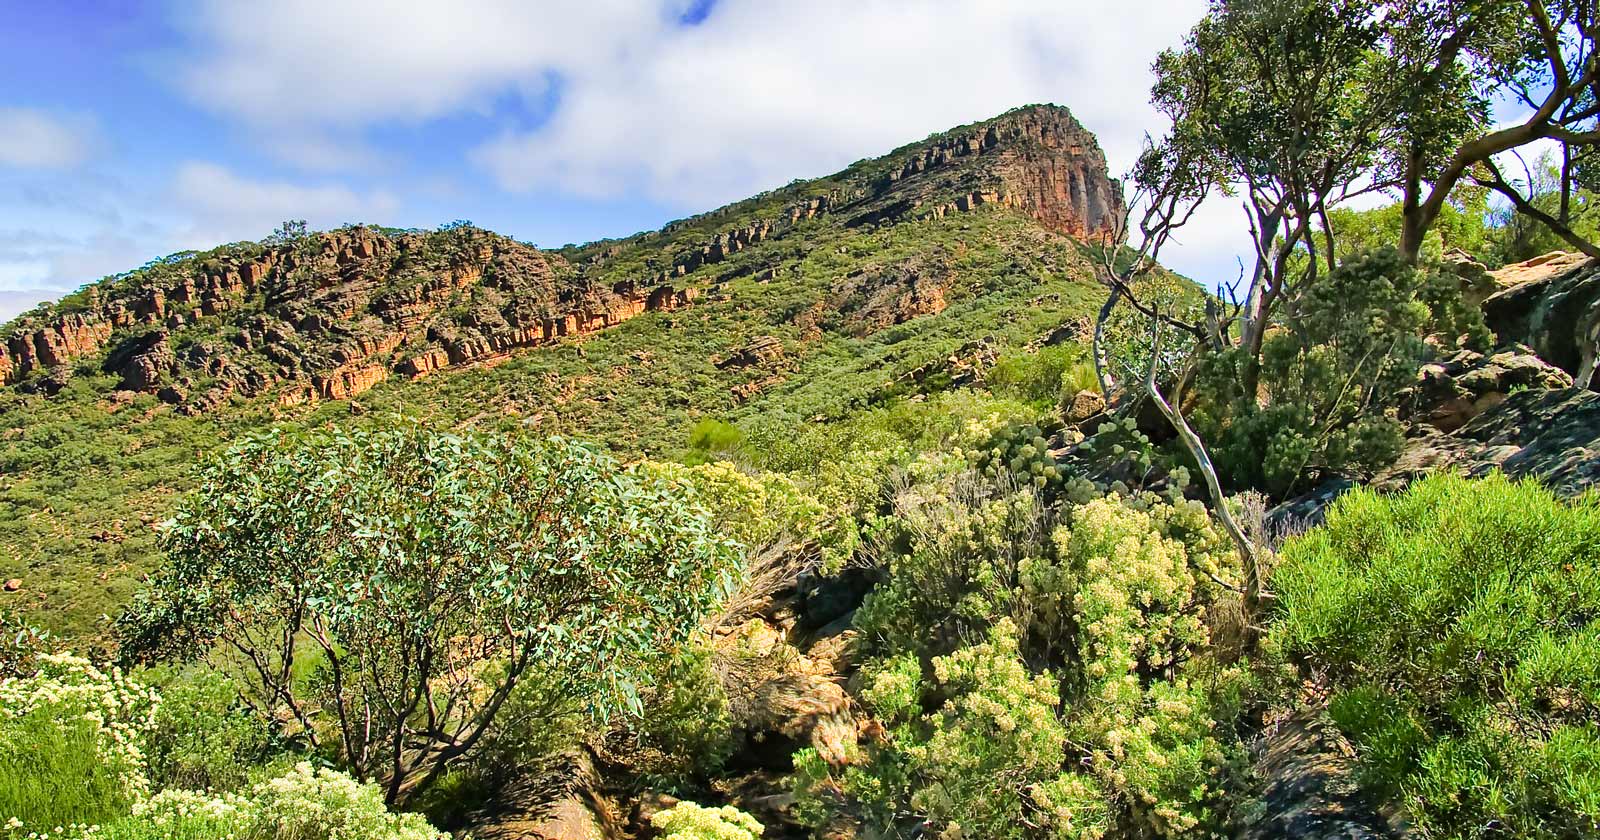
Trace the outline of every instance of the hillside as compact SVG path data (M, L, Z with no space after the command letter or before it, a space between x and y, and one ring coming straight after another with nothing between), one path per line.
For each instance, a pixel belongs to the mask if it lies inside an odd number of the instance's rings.
M305 427L357 415L402 413L439 426L528 429L601 441L625 458L679 452L700 419L835 418L894 394L936 389L970 372L970 359L1065 332L1100 301L1090 255L1122 208L1096 140L1063 107L1033 106L931 137L824 178L796 183L651 232L548 252L468 225L427 232L355 227L176 256L103 281L0 329L0 578L20 582L0 603L68 636L95 635L155 560L153 528L191 481L192 463L242 431L274 424Z

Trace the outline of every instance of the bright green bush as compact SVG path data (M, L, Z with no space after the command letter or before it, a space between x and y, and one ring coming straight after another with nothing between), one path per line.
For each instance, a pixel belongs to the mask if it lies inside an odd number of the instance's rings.
M1359 747L1370 786L1404 801L1416 821L1430 836L1460 838L1487 836L1552 837L1589 836L1600 830L1600 619L1600 497L1564 504L1539 485L1495 476L1477 481L1440 474L1391 497L1364 490L1347 494L1332 508L1325 525L1287 544L1273 582L1279 598L1271 640L1284 657L1327 682L1333 693L1330 714Z
M791 477L773 473L741 469L725 460L689 466L658 462L644 462L634 467L637 472L681 490L705 509L720 532L736 541L749 551L758 551L786 541L798 547L807 543L822 543L832 536L833 522L821 502L807 493Z
M696 423L689 431L688 439L691 463L702 463L737 451L744 441L745 434L734 425L712 418L704 418Z
M686 801L652 815L651 822L663 840L754 840L762 835L765 827L749 815L732 807L708 808Z

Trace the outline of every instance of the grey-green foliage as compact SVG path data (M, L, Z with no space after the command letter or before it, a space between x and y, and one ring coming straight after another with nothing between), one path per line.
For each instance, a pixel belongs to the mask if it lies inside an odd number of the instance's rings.
M1035 423L1011 423L996 431L986 443L968 454L973 467L992 480L1012 480L1021 485L1030 485L1041 490L1059 488L1066 474L1052 453L1050 443L1044 431Z
M474 751L523 677L537 672L546 689L582 699L595 714L638 705L635 677L679 645L734 579L736 558L731 548L670 486L630 474L610 457L566 440L437 433L412 426L249 436L211 462L164 532L165 561L122 621L125 649L134 655L181 649L209 651L243 683L251 702L281 724L283 733L330 754L364 778L387 778L389 800L425 787L450 762Z

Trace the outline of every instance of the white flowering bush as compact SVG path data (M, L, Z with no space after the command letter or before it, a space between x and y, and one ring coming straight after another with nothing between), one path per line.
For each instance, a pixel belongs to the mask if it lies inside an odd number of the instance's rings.
M763 834L764 826L753 817L733 807L707 808L692 802L685 801L651 816L651 823L660 833L661 840L755 840Z
M149 794L144 749L160 703L159 694L116 669L102 670L85 659L67 654L38 655L33 673L0 679L0 817L13 818L28 824L51 824L89 821L120 811Z
M158 838L184 838L188 840L266 840L442 840L446 835L432 828L420 814L390 814L384 806L381 788L354 780L346 774L301 762L283 775L264 780L239 793L212 794L178 789L162 791L136 803L128 816L101 824L78 824L36 829L19 820L5 826L0 836L22 840L142 840Z
M0 838L8 840L73 840L93 838L116 840L263 838L279 840L432 840L443 836L419 816L389 814L380 789L335 771L318 769L302 762L286 773L231 792L214 793L177 788L155 791L148 756L152 743L173 725L160 692L116 668L102 669L83 658L67 654L37 656L34 673L0 679ZM177 720L195 722L195 718L180 712Z

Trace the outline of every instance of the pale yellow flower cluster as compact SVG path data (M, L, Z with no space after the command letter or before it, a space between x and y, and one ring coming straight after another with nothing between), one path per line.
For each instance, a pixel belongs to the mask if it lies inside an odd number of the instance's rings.
M762 835L765 827L750 815L732 807L707 808L692 802L685 801L651 816L651 822L664 840L754 840Z
M62 654L41 656L36 674L0 680L0 715L16 718L44 709L64 724L70 714L93 725L98 749L106 760L116 762L133 803L129 818L159 829L168 828L178 833L197 823L227 830L225 837L259 835L264 828L267 835L346 840L443 840L447 836L434 830L421 815L388 813L379 787L361 783L345 774L301 762L285 774L256 784L242 793L219 793L172 789L151 794L143 746L155 725L161 695L117 669L101 670L82 657ZM0 824L0 837L9 840L89 840L104 834L103 826L85 824L59 825L42 830L13 817Z

